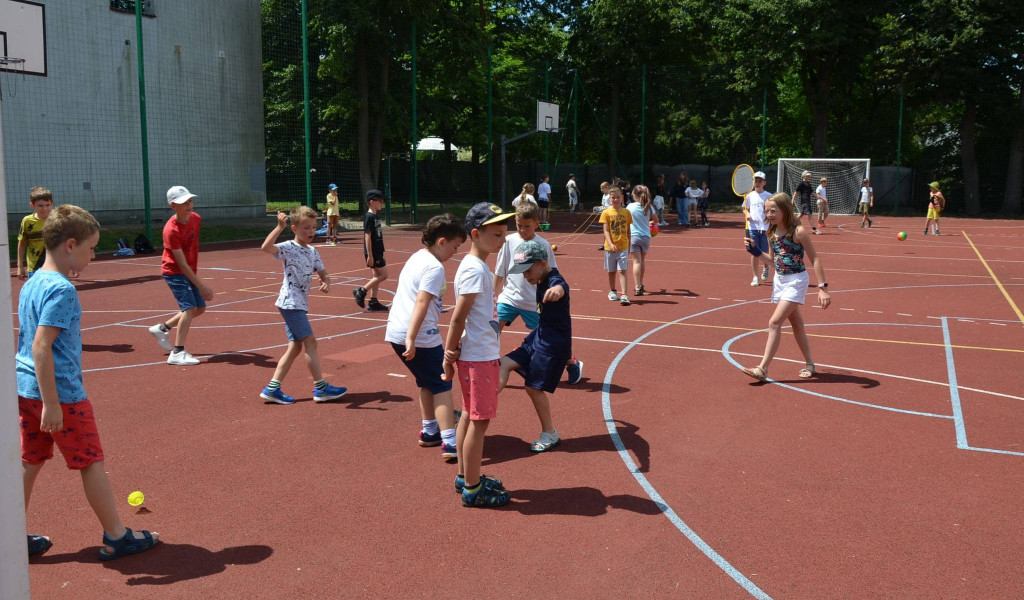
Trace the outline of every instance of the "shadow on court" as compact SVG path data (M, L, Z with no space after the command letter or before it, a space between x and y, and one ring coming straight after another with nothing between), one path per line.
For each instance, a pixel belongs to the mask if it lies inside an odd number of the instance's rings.
M535 455L529 448L531 441L511 436L500 435L488 435L485 445L482 466L486 467L519 459L528 459ZM650 472L650 444L638 434L639 427L623 421L616 421L617 425L616 430L626 449L630 452L637 464L638 470L643 473ZM614 444L608 434L569 438L562 438L560 445L548 451L554 453L617 452Z
M817 383L840 384L849 384L857 386L863 389L870 389L878 387L881 385L879 380L857 375L847 373L827 372L818 371L815 376L809 379L801 379L797 377L789 379L784 379L772 378L773 382L785 384L810 384ZM750 385L757 386L767 385L771 382L764 382L753 380Z
M414 401L410 396L392 394L387 391L376 391L378 392L358 393L349 393L335 400L326 401L319 403L326 405L338 405L343 406L347 409L375 410L382 411L388 410L388 408L383 406L371 406L371 404L404 403ZM310 396L301 398L296 397L295 403L313 402L313 398ZM272 404L269 400L266 404Z
M149 275L126 278L107 281L91 281L79 284L75 286L79 293L90 290L111 288L144 283L162 279L162 275L158 274Z
M215 575L226 570L228 566L254 564L264 561L273 554L273 549L265 545L252 545L231 547L215 552L191 544L172 544L161 542L154 549L139 555L125 557L102 563L105 567L131 577L125 583L129 585L165 585ZM32 558L31 564L101 563L97 555L99 546L82 549L78 553L50 554Z
M524 515L568 515L592 517L606 514L610 508L626 510L645 515L656 515L661 513L661 509L651 499L625 494L607 496L600 490L590 487L573 487L538 490L520 489L510 491L511 501L507 507Z
M277 359L267 355L253 352L234 352L212 356L203 360L210 364L227 364L235 366L253 366L272 369L276 368L277 363Z
M128 353L133 351L133 344L112 344L108 345L100 344L82 344L82 352L100 352L123 353Z

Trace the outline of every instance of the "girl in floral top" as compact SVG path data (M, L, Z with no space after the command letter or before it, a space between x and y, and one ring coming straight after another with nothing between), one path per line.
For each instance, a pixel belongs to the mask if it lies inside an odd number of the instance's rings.
M772 300L777 306L769 322L768 335L764 356L757 367L743 369L744 373L761 381L767 380L768 368L779 347L783 324L788 320L795 338L806 363L799 373L799 377L806 379L815 375L815 367L811 354L800 305L804 303L809 281L805 260L809 261L818 282L818 304L825 310L831 302L820 257L815 250L809 233L794 215L794 208L790 197L784 193L777 193L767 199L764 206L766 217L770 225L767 234L770 244L770 254L774 261L775 267ZM748 237L746 242L749 247L753 242Z

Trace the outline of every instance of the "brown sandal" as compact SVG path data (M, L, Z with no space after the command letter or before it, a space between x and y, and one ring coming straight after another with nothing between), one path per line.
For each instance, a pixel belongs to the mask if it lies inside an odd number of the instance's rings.
M760 367L761 366L757 366L752 368L744 368L742 372L759 381L764 381L768 378L767 370Z
M813 363L809 363L799 371L798 376L802 379L808 379L812 377L816 374L815 366Z

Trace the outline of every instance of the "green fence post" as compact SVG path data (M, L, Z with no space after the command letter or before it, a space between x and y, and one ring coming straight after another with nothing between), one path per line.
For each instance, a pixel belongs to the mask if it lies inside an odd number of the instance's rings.
M545 174L549 174L549 157L550 131L545 136ZM549 79L551 67L548 61L545 68L545 102L549 102ZM555 123L556 129L559 123Z
M418 139L417 124L417 49L416 24L413 20L411 31L411 59L412 93L411 103L412 113L412 139L411 162L411 197L410 202L411 222L416 224L418 209L418 189L417 156Z
M304 136L305 158L305 173L306 193L305 206L312 206L312 181L311 148L310 139L311 135L310 118L309 83L308 42L307 0L301 0L302 51L304 106Z
M492 47L489 43L487 50L487 87L488 101L487 124L488 156L487 160L488 172L488 202L493 203L493 104L492 79L493 75L492 56Z
M642 86L641 103L642 103L641 112L641 165L640 184L643 185L645 181L645 143L646 137L645 133L646 117L646 63L642 67Z
M144 60L142 22L142 0L135 0L139 91L141 136L142 169L144 192L144 213L146 238L152 240L152 229L148 143L146 100L144 69Z
M896 198L895 198L893 214L894 216L898 214L899 196L901 173L901 149L902 135L903 115L904 93L902 83L900 89L900 98L898 124L897 152L896 165L897 169L896 176L895 192Z
M390 153L386 155L386 173L384 185L385 201L385 221L387 226L391 226L391 199L392 195L391 190L391 155Z
M573 119L573 152L574 174L579 175L578 158L578 115L579 97L576 95L576 101L573 108L574 112ZM578 71L574 70L573 89L573 93L576 94L576 90L578 77Z
M766 142L767 128L767 86L764 90L762 120L762 136L760 158L760 170L764 171L765 165Z

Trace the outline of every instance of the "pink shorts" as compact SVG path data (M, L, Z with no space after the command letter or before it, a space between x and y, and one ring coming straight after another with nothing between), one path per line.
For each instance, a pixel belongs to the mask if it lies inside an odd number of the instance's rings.
M72 404L61 404L63 419L63 427L61 431L53 433L41 432L40 427L43 404L41 400L28 399L19 396L19 417L21 433L22 461L37 466L52 458L54 443L64 456L69 469L80 470L104 458L91 403L88 399Z
M458 374L463 395L463 409L468 413L471 420L488 420L496 417L498 400L498 389L500 378L499 360L491 361L457 361Z

